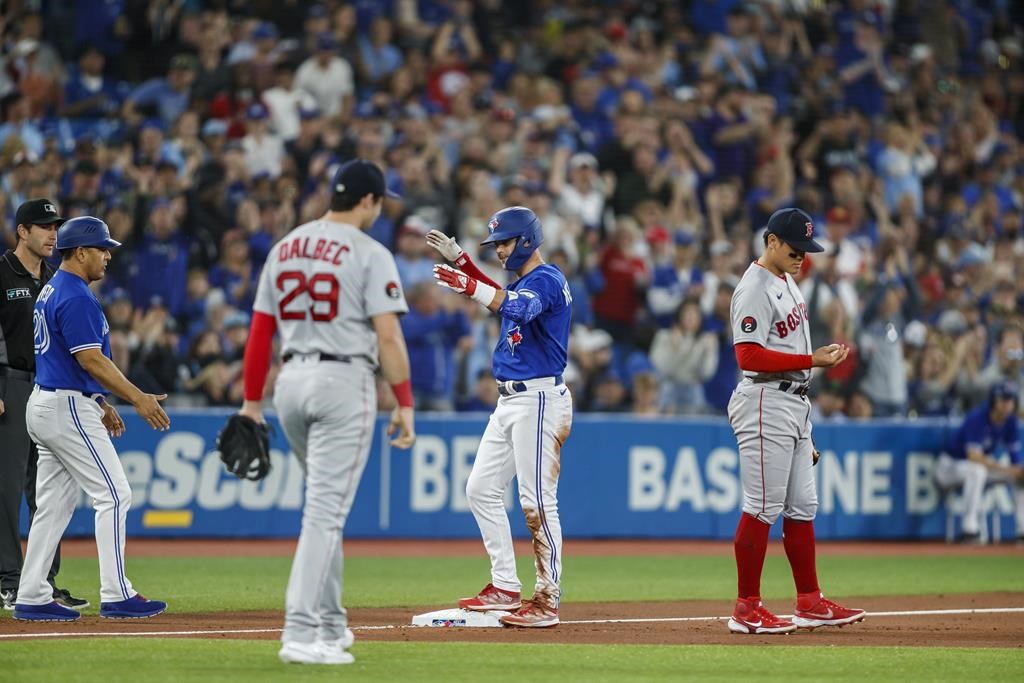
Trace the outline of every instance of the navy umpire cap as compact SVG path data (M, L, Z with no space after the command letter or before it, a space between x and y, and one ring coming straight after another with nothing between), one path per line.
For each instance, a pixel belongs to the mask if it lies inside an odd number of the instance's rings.
M353 159L340 167L336 174L333 185L333 192L361 198L367 194L398 199L402 196L388 189L383 173L377 165L369 161L361 159Z
M56 250L61 251L81 247L113 248L121 246L121 243L111 238L109 228L105 222L92 216L83 216L68 220L60 228L57 235Z
M16 213L16 225L23 225L29 227L33 225L44 225L63 222L64 220L59 214L55 204L49 200L44 198L39 198L26 201L19 206Z
M766 233L775 235L784 242L793 248L803 252L810 252L815 253L824 251L824 247L813 240L814 228L812 220L808 214L798 208L788 208L779 210L772 214L766 226Z

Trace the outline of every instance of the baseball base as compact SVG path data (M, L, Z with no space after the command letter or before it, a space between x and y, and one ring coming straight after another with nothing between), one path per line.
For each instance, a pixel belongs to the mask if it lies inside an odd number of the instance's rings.
M458 608L435 611L413 616L411 624L415 626L459 628L472 627L494 627L503 628L498 618L507 612L495 611L479 612Z

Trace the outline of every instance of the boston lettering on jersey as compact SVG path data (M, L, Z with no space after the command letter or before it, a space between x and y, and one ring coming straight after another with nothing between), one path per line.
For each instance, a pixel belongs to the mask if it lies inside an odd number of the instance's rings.
M785 338L790 331L795 331L800 324L807 320L806 304L801 302L798 307L793 307L791 311L787 314L785 320L775 322L776 331L781 338ZM749 330L744 328L745 332L753 331L753 327Z
M311 237L298 237L283 241L278 248L278 261L283 262L290 259L301 258L329 262L335 265L340 265L342 254L351 251L347 245L342 245L336 240L328 240L324 238L317 238L311 249Z

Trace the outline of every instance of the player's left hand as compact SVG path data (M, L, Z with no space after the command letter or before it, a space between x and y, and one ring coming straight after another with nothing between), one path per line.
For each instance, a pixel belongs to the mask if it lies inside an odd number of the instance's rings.
M817 448L815 443L812 438L812 467L818 464L821 454Z
M398 430L398 434L394 439L390 440L390 444L398 448L405 449L410 448L413 444L416 437L414 427L414 413L413 408L407 407L396 406L392 413L386 433L389 437Z
M125 426L123 421L115 407L109 403L104 402L102 410L104 411L100 420L110 435L114 437L120 437L125 431Z
M449 237L439 230L433 229L428 232L425 238L428 244L442 255L448 261L453 262L457 260L463 255L464 251L459 245L454 237Z
M460 271L445 264L435 264L433 270L433 274L437 284L467 296L472 296L476 290L477 280Z

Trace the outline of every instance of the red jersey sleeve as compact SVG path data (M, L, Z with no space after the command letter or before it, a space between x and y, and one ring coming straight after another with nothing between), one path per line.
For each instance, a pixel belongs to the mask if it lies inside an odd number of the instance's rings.
M744 371L757 372L780 372L809 369L812 367L812 355L794 354L770 350L756 343L737 343L734 348L739 367Z

